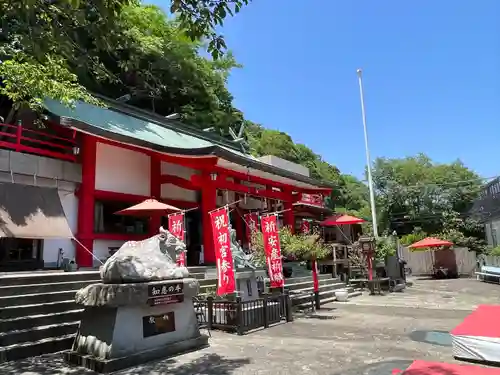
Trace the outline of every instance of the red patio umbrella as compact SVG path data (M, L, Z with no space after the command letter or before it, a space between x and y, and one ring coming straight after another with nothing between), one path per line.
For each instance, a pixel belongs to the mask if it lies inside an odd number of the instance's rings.
M420 249L433 247L452 246L453 244L452 242L432 237L428 237L415 243L409 246L409 248L416 249Z
M363 219L348 215L344 214L340 215L334 215L330 217L329 217L321 222L320 225L325 226L347 225L354 224L359 224L365 222L365 220Z
M140 203L114 213L120 215L140 216L147 217L163 215L177 211L182 211L178 208L161 202L155 199L148 199Z

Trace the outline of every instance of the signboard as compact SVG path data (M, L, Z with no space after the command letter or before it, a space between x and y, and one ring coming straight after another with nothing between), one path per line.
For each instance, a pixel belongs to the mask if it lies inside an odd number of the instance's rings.
M229 227L228 225L229 221L228 208L224 207L209 213L212 229L217 268L218 279L217 292L219 296L235 292L236 286L231 248Z
M268 270L270 281L270 286L273 288L280 288L284 286L284 281L280 245L280 241L278 231L277 218L275 214L261 217L261 224L263 236L265 254L266 256L266 262L268 266Z
M184 301L183 286L185 285L182 283L167 283L165 284L157 284L148 286L148 304L152 306L175 303L179 303Z
M298 203L310 205L320 207L324 207L324 200L322 195L318 194L308 194L302 193L301 198Z
M145 338L175 331L175 317L174 312L167 312L167 313L156 315L145 316L142 318L143 322L143 337Z

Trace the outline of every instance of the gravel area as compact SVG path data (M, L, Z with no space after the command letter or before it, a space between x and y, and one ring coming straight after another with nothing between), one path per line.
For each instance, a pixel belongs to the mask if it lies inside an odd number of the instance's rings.
M455 362L452 357L447 333L458 324L479 304L496 303L500 290L500 285L486 284L470 279L445 280L441 281L415 279L413 286L404 292L381 296L362 295L345 304L337 303L327 305L314 316L297 318L293 323L283 324L242 336L213 332L209 348L119 372L118 375L167 375L230 375L284 374L353 375L389 375L394 368L405 369L415 359L435 360L445 362ZM94 372L65 366L61 359L61 354L57 354L0 365L0 374L31 375L48 375L57 374L88 375Z

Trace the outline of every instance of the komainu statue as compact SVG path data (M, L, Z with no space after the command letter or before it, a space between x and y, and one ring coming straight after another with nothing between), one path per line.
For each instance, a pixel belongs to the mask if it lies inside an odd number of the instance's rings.
M236 230L230 228L231 251L232 253L234 268L236 269L247 268L254 269L258 268L252 263L252 255L247 255L239 244L236 238Z

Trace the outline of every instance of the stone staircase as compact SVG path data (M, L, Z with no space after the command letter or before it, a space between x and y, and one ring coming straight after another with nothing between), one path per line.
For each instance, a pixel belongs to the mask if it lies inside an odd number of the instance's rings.
M74 302L75 293L82 287L99 281L99 271L81 271L75 272L43 271L45 272L0 274L0 363L25 358L66 350L70 348L77 330L83 309ZM321 303L327 303L335 300L335 289L344 288L345 284L329 275L319 275L320 295ZM311 276L303 276L286 279L286 285L288 289L300 292L312 292L313 284ZM200 280L200 293L204 293L209 289L216 288L217 279L205 279L205 267L189 267L191 276ZM293 305L300 306L307 303L307 298L293 298ZM352 296L357 294L352 290Z
M292 306L300 308L306 308L310 307L310 296L313 291L313 285L312 276L303 276L299 277L294 277L286 279L285 284L285 288L292 291ZM318 274L320 305L336 301L335 291L341 289L347 288L349 293L349 298L361 295L362 293L351 287L346 287L346 284L337 278L332 278L332 276L328 274Z

